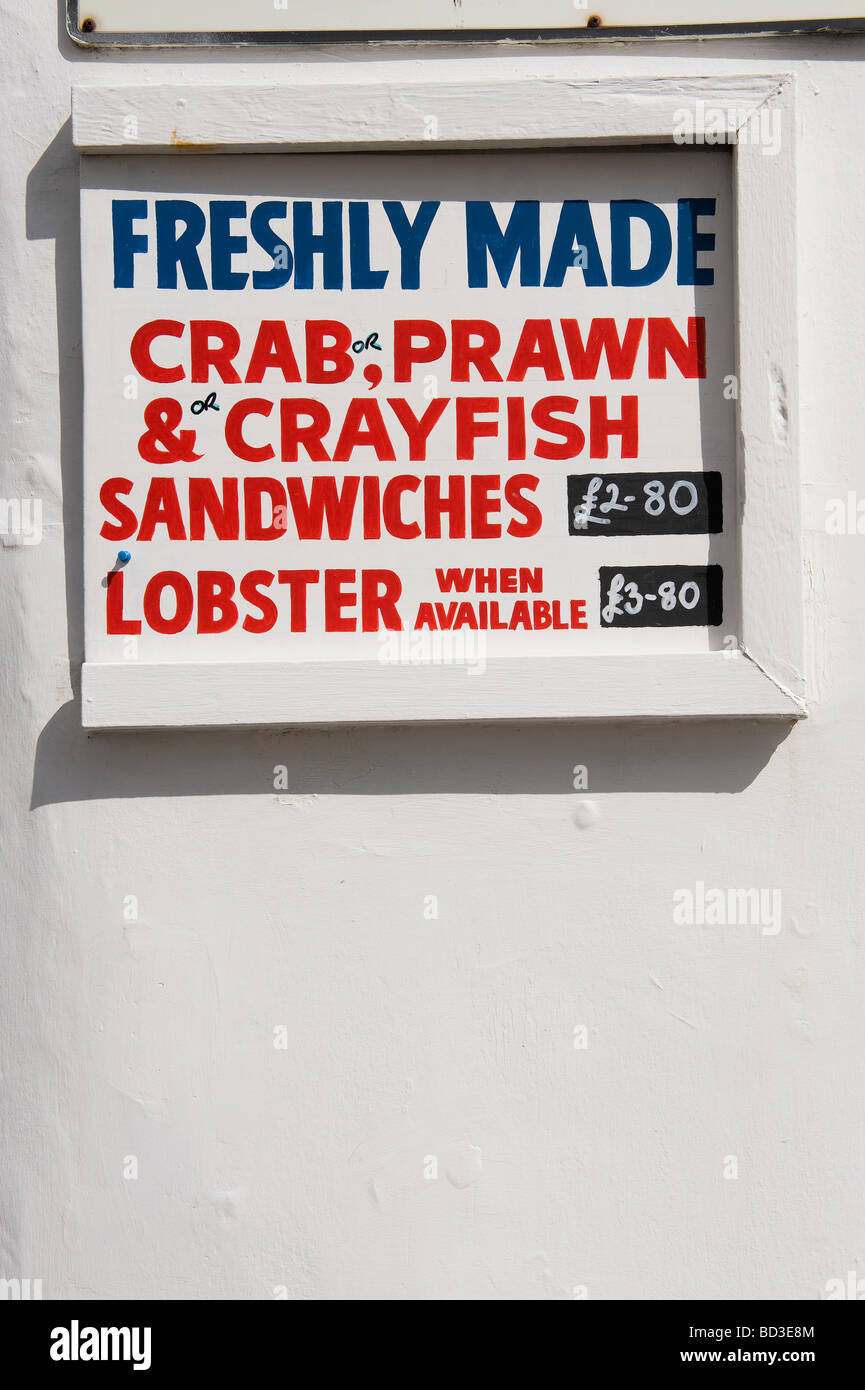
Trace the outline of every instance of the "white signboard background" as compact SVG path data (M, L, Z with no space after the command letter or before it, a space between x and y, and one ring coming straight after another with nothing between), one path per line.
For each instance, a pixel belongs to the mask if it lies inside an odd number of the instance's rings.
M575 4L573 0L536 0L530 5L521 0L430 0L322 0L314 6L295 0L275 4L272 0L130 0L99 0L93 5L79 5L79 17L93 19L97 32L175 33L180 32L353 31L393 30L398 31L560 29L585 26L590 13L599 15L605 27L660 27L670 25L692 26L855 18L863 14L862 0L704 0L596 0Z
M148 158L101 157L84 161L83 219L86 499L86 629L88 662L124 660L123 637L106 634L106 579L123 547L133 555L124 572L126 613L140 617L145 582L158 571L228 570L237 576L256 568L392 568L402 579L401 615L410 628L419 602L453 600L437 590L435 568L543 566L545 598L586 598L589 631L489 632L486 651L489 657L710 650L737 631L734 453L735 403L724 398L724 381L733 367L729 152L678 149L671 151L389 155ZM299 541L292 526L278 541L168 541L161 525L151 541L103 539L99 533L107 515L98 495L105 479L119 475L135 481L128 501L139 518L150 477L173 475L184 512L187 477L313 476L372 474L535 474L544 527L533 538L488 540L362 540L358 523L347 541ZM191 198L205 207L209 198L284 199L369 199L372 213L371 266L392 268L384 289L198 291L157 289L153 254L138 256L135 288L113 288L112 198L153 198L154 194ZM621 462L617 438L611 439L609 459L552 461L532 456L533 426L526 461L509 463L503 437L478 440L475 462L455 462L453 414L445 415L432 434L426 462L409 462L405 432L391 427L397 461L381 464L366 446L342 464L279 462L279 404L269 420L253 417L244 428L251 443L273 443L277 456L266 463L241 463L227 449L223 429L232 402L250 397L314 396L325 401L335 423L328 440L331 454L345 407L354 396L374 396L393 427L386 397L404 396L418 418L429 404L430 390L439 395L525 396L527 418L536 399L552 395L609 395L609 416L619 416L622 395L639 396L640 458ZM465 199L489 198L504 226L516 198L541 200L542 251L549 252L562 199L590 199L602 258L610 266L609 201L625 197L657 202L675 225L678 197L717 198L716 249L700 258L715 268L715 285L695 288L676 284L675 263L661 281L645 288L586 287L581 269L570 269L563 288L522 288L517 271L504 288L492 270L488 289L466 289ZM487 319L501 327L504 372L525 318L616 317L620 337L631 317L670 316L681 331L694 313L707 317L707 380L685 380L671 362L667 380L648 381L645 341L632 380L610 382L604 358L596 382L548 381L533 367L523 384L449 381L450 354L418 370L411 383L394 383L391 344L396 318ZM238 326L243 345L237 361L241 376L261 319L285 319L303 372L303 325L307 318L338 318L360 338L376 330L385 351L358 357L354 375L341 386L286 385L280 371L270 370L261 384L138 384L138 397L129 400L130 342L140 324L156 319L223 319ZM587 472L699 470L704 466L723 473L725 530L720 536L569 537L565 477ZM723 627L607 631L599 626L599 565L705 564L710 560L725 567ZM289 633L286 591L274 590L281 617L271 632L195 635L194 622L178 636L142 631L137 655L144 661L377 659L384 635L323 633L320 595L311 596L309 632ZM182 427L195 428L200 462L149 466L137 454L147 400L169 395L187 407ZM424 247L419 291L400 289L397 247L379 199L402 199L411 217L422 198L442 201ZM188 365L188 336L159 342L153 358ZM251 252L235 260L238 269L270 268L271 262L250 239ZM221 409L192 417L187 408L214 389ZM371 393L361 371L373 355L385 376ZM210 281L207 237L199 248ZM419 512L410 497L403 506L407 519ZM588 432L588 414L581 408L574 417ZM152 219L135 227L153 235ZM647 258L636 244L635 265Z

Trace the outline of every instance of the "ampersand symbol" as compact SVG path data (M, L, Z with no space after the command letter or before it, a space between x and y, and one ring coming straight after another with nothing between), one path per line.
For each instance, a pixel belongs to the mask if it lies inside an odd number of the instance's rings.
M144 421L148 428L138 442L139 455L146 461L155 465L164 465L180 462L192 462L203 456L194 452L195 430L180 430L175 434L183 415L183 409L179 402L171 398L160 398L148 403L144 413Z

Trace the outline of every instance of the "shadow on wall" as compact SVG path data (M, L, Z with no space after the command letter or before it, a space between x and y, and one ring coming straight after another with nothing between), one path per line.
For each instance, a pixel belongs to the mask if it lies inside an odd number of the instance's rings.
M791 729L788 723L763 722L541 723L537 724L377 726L277 730L152 731L89 734L81 729L79 695L83 640L83 485L80 258L78 208L78 161L67 122L35 166L28 180L27 236L55 241L61 440L61 466L69 659L75 699L62 707L44 727L37 744L31 802L33 808L62 802L161 796L274 794L274 767L287 767L287 794L397 795L418 794L574 794L574 767L588 768L587 793L740 792L754 781Z
M81 728L78 702L64 705L43 729L37 744L31 807L79 800L220 795L395 795L448 794L575 795L574 768L585 766L589 777L584 796L607 793L699 793L734 794L750 786L793 726L785 722L650 722L471 725L364 726L275 730L150 731L121 733L88 733ZM274 787L274 769L287 768L286 786Z
M83 615L83 403L79 196L79 157L72 144L71 119L65 123L28 175L26 201L26 233L28 240L53 240L55 248L55 288L59 382L60 456L65 569L68 658L77 696L84 648Z

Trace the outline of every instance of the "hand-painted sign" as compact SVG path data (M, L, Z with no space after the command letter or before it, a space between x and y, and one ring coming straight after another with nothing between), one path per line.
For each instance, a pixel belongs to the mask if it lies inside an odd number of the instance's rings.
M537 0L528 8L523 0L450 0L322 0L313 8L294 0L128 0L69 0L69 30L75 38L91 43L138 35L185 41L198 36L255 36L276 38L314 33L349 37L393 33L422 35L446 32L453 35L565 33L587 31L596 37L605 30L657 31L739 27L767 30L789 27L842 29L862 25L862 0L702 0Z
M665 150L475 154L147 158L86 159L82 197L86 419L86 631L88 663L198 663L466 661L481 671L487 659L704 652L735 644L738 623L730 160L724 150Z

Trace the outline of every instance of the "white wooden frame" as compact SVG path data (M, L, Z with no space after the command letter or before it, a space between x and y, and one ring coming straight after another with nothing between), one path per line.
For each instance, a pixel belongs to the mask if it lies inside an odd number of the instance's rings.
M741 550L741 651L669 656L601 656L491 660L483 677L469 680L461 667L382 665L377 662L173 664L84 663L82 685L83 724L90 728L114 728L508 719L739 717L795 719L806 714L802 630L802 558L798 460L795 105L792 75L765 75L574 80L537 78L415 82L386 81L278 86L258 83L127 86L81 85L73 91L73 139L87 153L205 153L610 146L672 143L677 112L697 103L748 113L739 131L765 106L781 113L781 149L768 157L755 142L736 138L733 149L736 259L736 325L739 370L738 467ZM437 118L438 138L432 144L424 137L429 116ZM123 139L135 116L136 141Z

